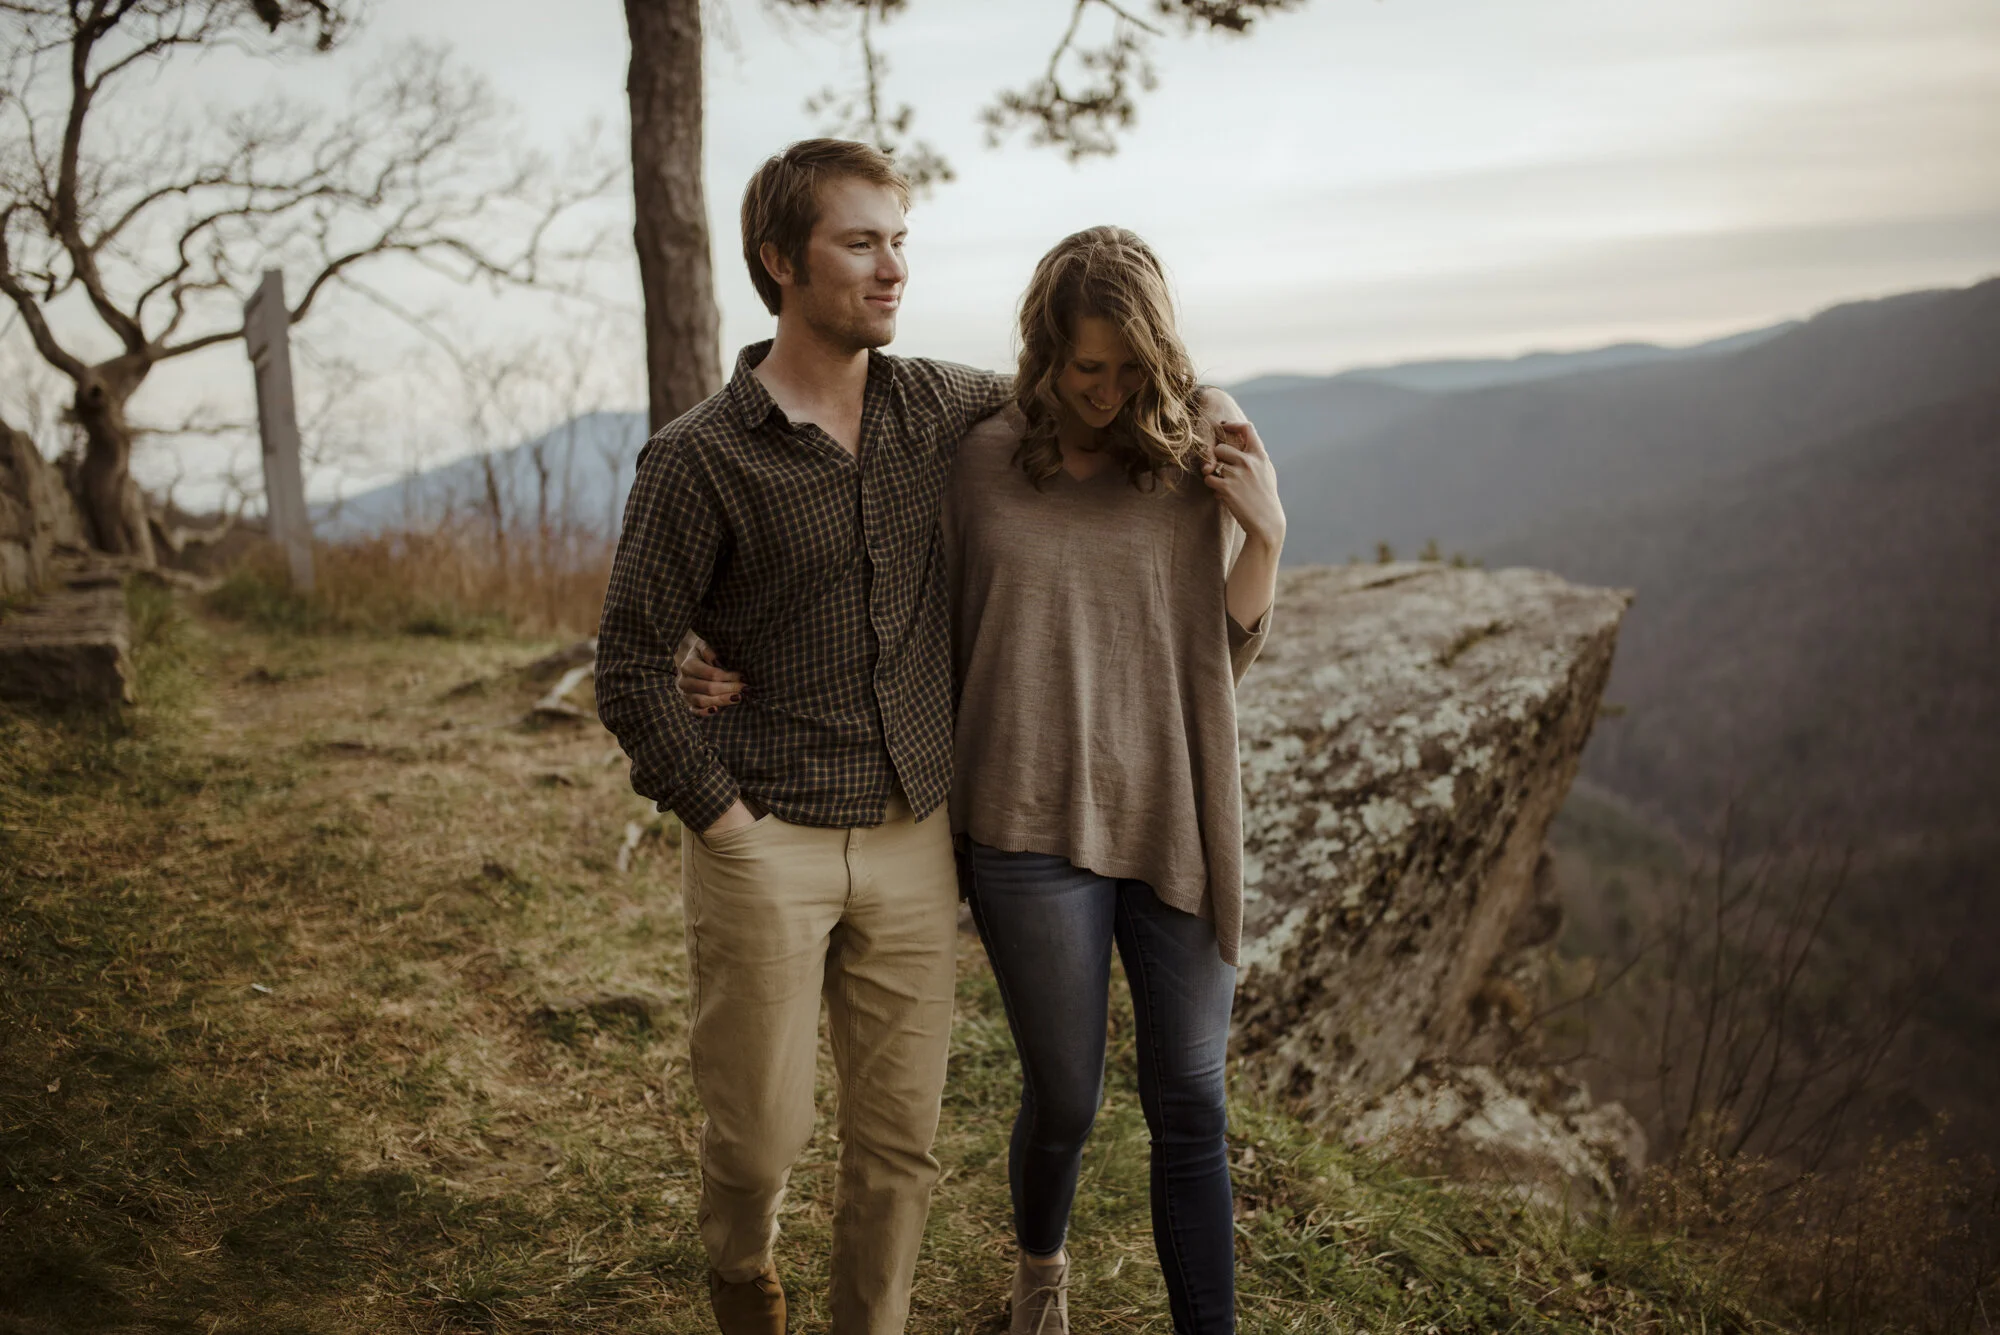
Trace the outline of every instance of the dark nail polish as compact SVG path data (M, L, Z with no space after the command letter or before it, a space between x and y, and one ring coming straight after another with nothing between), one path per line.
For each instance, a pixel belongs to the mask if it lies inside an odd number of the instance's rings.
M741 692L734 694L730 697L732 703L740 702L742 698Z

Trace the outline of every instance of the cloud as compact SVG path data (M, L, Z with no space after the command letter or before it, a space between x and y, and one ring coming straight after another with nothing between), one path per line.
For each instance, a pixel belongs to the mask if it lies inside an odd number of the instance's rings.
M1444 355L1511 355L1538 349L1587 347L1633 338L1667 342L1690 341L1804 315L1840 300L1935 286L1956 286L2000 273L2000 208L1981 212L1644 236L1563 247L1514 262L1380 278L1337 277L1301 285L1271 282L1216 302L1199 293L1188 300L1190 335L1217 376L1229 378L1275 368L1320 372L1382 359Z

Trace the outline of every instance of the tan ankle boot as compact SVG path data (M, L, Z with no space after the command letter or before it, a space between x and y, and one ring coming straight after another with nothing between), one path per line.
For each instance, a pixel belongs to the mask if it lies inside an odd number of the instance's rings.
M1034 1262L1024 1255L1019 1258L1013 1282L1009 1335L1068 1335L1067 1310L1067 1286L1068 1264L1066 1253L1059 1254L1047 1262Z
M743 1282L727 1282L715 1270L709 1270L709 1284L711 1308L722 1335L786 1335L786 1303L782 1288L774 1272L768 1270Z

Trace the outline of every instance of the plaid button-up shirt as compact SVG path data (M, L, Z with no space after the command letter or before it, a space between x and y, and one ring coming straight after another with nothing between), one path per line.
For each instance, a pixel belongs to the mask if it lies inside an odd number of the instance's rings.
M950 788L952 690L945 583L938 523L943 483L956 445L973 423L999 409L1011 395L1008 378L947 363L870 353L858 455L852 457L815 424L792 425L751 371L771 347L768 341L744 349L728 386L659 431L641 451L601 619L596 674L597 711L632 761L632 786L698 832L715 823L741 794L791 822L832 828L877 825L898 782L919 817L937 808ZM705 718L693 715L678 692L675 649L691 627L749 684L744 701Z

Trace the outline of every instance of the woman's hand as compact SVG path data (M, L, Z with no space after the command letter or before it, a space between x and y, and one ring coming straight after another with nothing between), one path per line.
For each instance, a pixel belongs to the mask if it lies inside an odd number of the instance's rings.
M1233 398L1221 390L1205 387L1200 400L1204 414L1214 425L1217 438L1213 457L1203 480L1245 533L1245 542L1226 578L1225 599L1229 615L1245 630L1256 628L1272 605L1287 520L1278 494L1274 466L1257 432Z
M1246 420L1217 421L1218 440L1214 448L1214 457L1204 480L1244 531L1248 543L1257 544L1274 551L1281 549L1286 531L1286 518L1277 488L1274 465L1254 426Z
M1260 546L1274 554L1282 548L1286 524L1277 490L1274 467L1262 440L1238 403L1226 391L1204 385L1199 394L1200 411L1216 430L1214 457L1205 471L1204 480L1244 531L1247 544Z
M745 689L744 679L732 670L722 666L711 648L704 642L696 639L694 649L681 661L678 679L679 687L691 711L698 715L711 715L741 700Z

